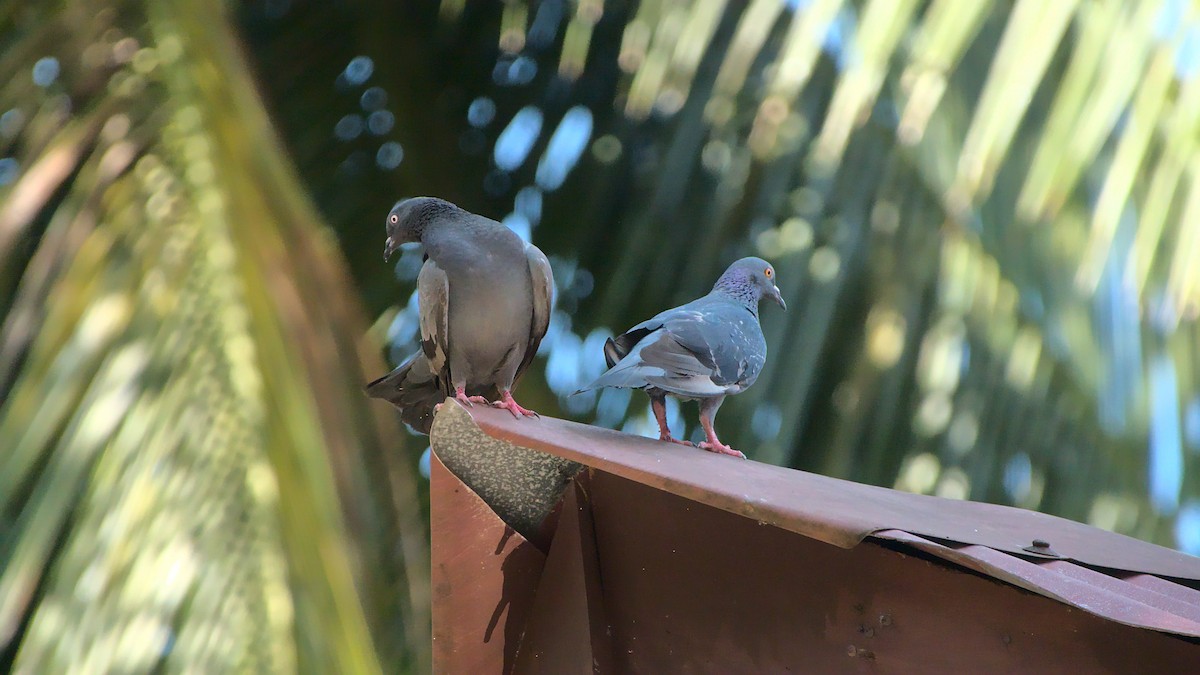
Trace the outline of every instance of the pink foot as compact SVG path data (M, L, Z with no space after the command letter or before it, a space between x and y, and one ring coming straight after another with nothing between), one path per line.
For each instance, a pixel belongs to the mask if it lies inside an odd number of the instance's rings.
M665 434L660 433L660 437L659 440L662 441L669 442L689 447L696 447L692 443L685 440L677 439L670 435L669 433Z
M537 413L521 406L515 401L510 391L504 391L499 401L490 404L494 407L508 410L514 417L519 418L523 416L528 417L540 417Z
M717 442L702 442L697 447L711 452L728 455L742 459L746 459L745 455L741 452L736 450L725 444Z
M474 403L489 404L489 402L485 397L479 396L466 396L464 388L457 388L455 395L456 400L468 407L472 407Z

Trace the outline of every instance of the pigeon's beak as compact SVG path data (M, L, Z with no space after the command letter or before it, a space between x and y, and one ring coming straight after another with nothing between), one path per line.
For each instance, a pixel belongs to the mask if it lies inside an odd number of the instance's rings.
M779 305L782 309L786 311L787 307L785 302L778 287L773 285L772 290L768 293L768 297Z
M391 256L399 246L390 236L385 240L384 259L386 263L389 260Z

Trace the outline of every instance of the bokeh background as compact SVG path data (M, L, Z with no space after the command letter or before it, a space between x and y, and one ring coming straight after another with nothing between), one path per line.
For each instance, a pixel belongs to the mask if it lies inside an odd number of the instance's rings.
M567 396L603 370L603 339L663 309L701 295L732 259L759 254L775 263L789 312L762 309L771 354L756 387L726 403L717 423L723 438L755 459L898 489L1034 508L1200 554L1200 153L1200 6L1188 0L746 0L411 0L303 1L10 0L0 5L0 663L19 672L199 671L423 672L429 670L426 438L408 433L385 404L366 400L360 388L415 348L417 250L382 263L383 216L398 198L433 194L503 222L550 255L559 292L549 336L517 392L522 404L553 415L649 435L655 430L644 396L617 391ZM669 407L673 429L698 434L693 404Z

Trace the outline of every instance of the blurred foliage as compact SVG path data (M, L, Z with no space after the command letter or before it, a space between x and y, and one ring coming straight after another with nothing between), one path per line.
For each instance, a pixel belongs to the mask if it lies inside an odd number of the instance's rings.
M366 374L384 367L374 348L360 341L367 327L335 245L299 187L261 105L222 3L182 2L13 0L0 6L0 320L0 663L18 672L373 672L428 669L428 552L411 461L395 453L395 419L367 408L360 388Z
M559 294L551 332L519 395L527 406L637 433L655 429L643 399L620 392L566 396L601 370L604 337L704 292L730 259L755 253L774 260L790 312L763 312L771 352L760 382L722 409L721 436L757 459L913 491L1027 506L1200 553L1200 390L1197 366L1200 254L1200 14L1192 1L890 0L361 0L357 3L13 0L0 5L0 582L0 662L21 670L419 671L428 670L427 549L414 461L426 440L402 434L391 412L366 402L360 384L384 370L358 308L363 302L393 361L414 347L412 284L420 253L408 252L394 269L379 263L383 214L401 196L435 194L505 222L552 254ZM693 415L671 407L672 427L696 433Z
M642 398L566 396L603 367L598 346L609 333L704 292L726 263L753 252L774 260L791 312L763 312L772 354L758 384L722 410L722 434L757 459L910 490L1035 508L1200 552L1200 490L1196 470L1200 417L1196 370L1200 169L1194 158L1200 102L1200 30L1195 4L1179 0L1067 2L768 0L592 0L369 2L332 6L264 0L245 4L243 19L268 98L316 201L334 225L395 360L413 348L415 322L409 284L399 299L389 271L377 263L381 217L400 196L435 193L529 233L553 258L560 295L541 381L527 376L521 395L538 408L637 433L654 430ZM388 142L404 149L398 167L378 161ZM673 424L697 433L693 415L674 409ZM395 268L404 282L415 276L415 254ZM395 124L370 124L382 112Z

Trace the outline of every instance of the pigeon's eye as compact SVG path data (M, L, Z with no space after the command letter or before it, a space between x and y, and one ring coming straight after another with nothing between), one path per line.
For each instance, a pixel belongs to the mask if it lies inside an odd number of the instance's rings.
M773 276L773 269L768 267L764 271L765 276L770 280Z
M393 224L397 224L399 219L397 214L391 214L389 218L389 222Z

